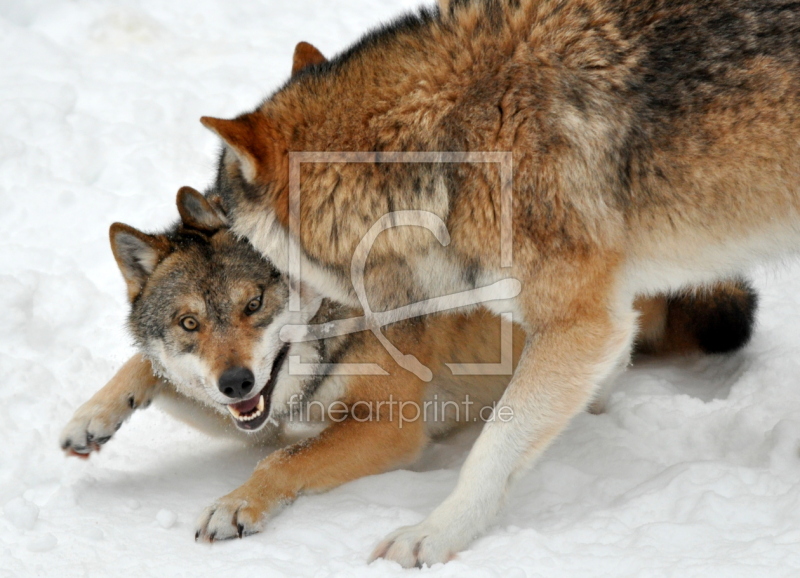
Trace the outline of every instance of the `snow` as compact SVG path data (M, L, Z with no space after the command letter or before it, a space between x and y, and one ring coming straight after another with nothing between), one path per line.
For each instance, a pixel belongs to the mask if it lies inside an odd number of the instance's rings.
M168 529L176 525L177 519L177 515L176 513L166 509L161 509L156 515L156 519L158 523L163 529Z
M3 513L6 519L18 529L23 531L33 529L39 514L39 509L36 505L21 497L18 497L7 502L3 507Z
M73 413L133 352L124 329L125 289L108 247L107 229L115 219L152 230L175 218L174 194L182 184L202 188L212 177L218 143L197 121L201 114L231 116L251 108L288 76L294 43L306 39L332 55L371 26L416 5L417 0L325 2L318 0L239 2L215 0L72 0L0 0L0 225L6 236L0 251L0 375L0 438L0 576L373 576L405 576L409 573L386 561L364 562L378 540L397 527L419 521L451 490L476 431L464 432L431 447L415 467L357 481L326 494L303 497L273 519L263 534L212 546L194 543L194 520L204 507L245 480L264 451L202 436L153 409L136 413L101 453L86 461L63 457L57 434ZM541 460L510 492L507 507L489 531L450 563L423 570L424 575L516 578L542 576L800 576L800 266L789 265L753 273L762 296L757 334L745 351L732 356L645 362L624 375L605 415L580 415Z

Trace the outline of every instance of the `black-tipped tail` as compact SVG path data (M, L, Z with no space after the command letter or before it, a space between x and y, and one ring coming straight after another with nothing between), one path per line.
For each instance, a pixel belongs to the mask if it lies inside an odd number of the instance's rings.
M701 350L707 353L716 354L728 353L744 347L752 337L755 323L758 300L757 294L749 282L743 279L737 279L731 281L717 284L709 290L683 297L678 297L672 306L684 309L686 317L690 319L689 323Z
M637 307L640 311L640 333L637 345L637 352L660 355L699 352L714 354L728 353L739 349L746 345L752 336L755 324L758 296L748 281L738 278L719 282L708 287L690 289L672 296L660 296L637 300Z

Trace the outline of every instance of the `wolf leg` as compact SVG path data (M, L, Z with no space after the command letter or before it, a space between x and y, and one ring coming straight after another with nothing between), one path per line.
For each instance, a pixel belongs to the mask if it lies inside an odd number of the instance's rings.
M588 407L588 411L593 414L597 415L601 414L605 411L608 400L618 377L627 369L630 364L634 345L635 332L631 331L629 337L628 341L608 375L601 379L597 387L591 402Z
M136 409L147 407L162 387L162 382L153 373L151 364L140 354L136 354L124 364L108 383L78 409L63 430L60 437L60 446L69 455L85 458L93 451L98 451L102 445L106 443Z
M424 423L417 414L416 419L400 420L398 402L394 402L392 414L387 415L389 403L372 401L373 405L386 404L383 411L364 419L349 417L340 423L334 423L317 436L274 452L260 463L251 477L243 485L214 503L200 515L195 538L210 541L240 537L261 531L267 518L282 505L292 502L300 492L322 492L362 477L382 473L399 465L413 461L425 445Z
M628 352L635 332L636 315L629 300L614 300L610 294L590 294L593 283L584 282L567 307L561 307L557 318L537 322L531 332L517 370L499 404L494 419L487 423L462 468L456 488L422 523L395 531L374 550L373 558L382 557L396 561L407 568L447 561L481 532L499 510L510 481L521 473L592 399L597 385L610 375ZM545 300L538 313L551 304ZM566 282L561 286L568 289L570 284Z

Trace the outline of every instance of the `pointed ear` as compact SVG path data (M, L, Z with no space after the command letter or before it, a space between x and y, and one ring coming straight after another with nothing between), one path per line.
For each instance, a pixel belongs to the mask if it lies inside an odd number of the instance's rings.
M320 64L327 62L327 60L321 52L315 47L309 43L305 42L299 42L295 48L293 59L292 76L296 75L308 66Z
M113 223L110 228L109 235L113 253L127 285L129 298L132 302L140 294L147 280L157 265L170 251L166 240L158 236L148 235L122 223Z
M240 162L243 176L251 184L259 183L264 184L270 182L275 178L281 155L285 156L286 146L282 136L270 120L260 112L256 111L242 115L232 120L227 120L208 117L201 117L201 122L204 126L217 134L235 154Z
M177 205L179 213L183 222L184 226L206 232L212 233L226 226L227 222L223 214L217 212L216 208L200 193L196 190L190 187L182 187L177 194Z
M229 227L228 212L224 203L222 197L216 194L210 194L206 198L211 205L220 217L220 218L224 220L227 226Z

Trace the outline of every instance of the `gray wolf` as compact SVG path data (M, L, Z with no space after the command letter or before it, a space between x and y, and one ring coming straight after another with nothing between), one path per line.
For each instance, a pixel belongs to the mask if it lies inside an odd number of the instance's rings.
M319 294L353 306L359 303L351 282L350 265L360 241L382 217L408 211L429 213L450 235L447 247L421 227L400 227L384 232L372 247L364 276L369 301L378 312L515 278L522 289L510 305L528 340L502 403L515 411L512 423L488 422L466 462L454 492L421 523L395 532L374 553L410 566L445 561L480 533L500 508L509 482L530 466L577 413L589 405L628 363L638 330L636 296L669 293L739 275L754 263L796 251L800 234L800 5L784 0L444 0L437 9L423 9L371 33L333 59L304 69L253 110L230 120L205 117L201 121L225 142L215 183L209 188L229 205L233 231L245 237L283 272L291 272L296 253L303 280ZM513 157L512 201L507 201L497 164L435 162L441 152L509 152ZM293 152L360 152L359 163L329 160L292 167ZM429 162L390 163L395 152L430 152ZM293 188L301 192L299 206L289 203ZM501 244L508 214L508 244Z
M302 343L283 344L277 334L287 322L319 323L356 316L355 310L318 297L304 298L301 312L288 312L289 282L259 253L227 230L225 214L196 191L184 187L177 197L181 221L164 233L148 234L117 222L110 229L112 249L127 285L130 302L129 327L140 352L130 359L107 384L77 410L61 434L61 446L68 454L85 458L102 447L134 411L155 402L171 414L209 434L239 437L250 443L285 446L267 455L243 485L215 502L200 515L195 538L210 541L243 536L260 531L268 518L303 492L324 491L363 476L380 473L414 461L430 439L442 436L460 426L488 418L511 375L454 376L446 363L493 363L501 354L501 329L498 318L485 310L399 323L387 328L386 336L434 371L428 384L397 365L376 339L367 332ZM337 366L366 362L385 368L384 375L352 375L337 372ZM517 359L525 340L519 325L512 328L512 363ZM290 371L293 363L317 364L317 372Z
M376 339L367 332L305 343L283 344L274 337L282 325L296 316L287 312L288 280L254 249L228 232L225 213L195 191L183 188L177 201L182 220L167 232L151 235L118 223L111 227L112 248L128 286L131 307L129 325L141 352L132 357L103 388L78 409L60 437L64 451L85 458L105 445L133 412L154 402L172 415L211 435L233 436L252 444L283 445L259 463L248 481L204 510L197 524L196 538L211 541L252 534L262 529L266 520L302 493L323 491L363 476L380 473L415 460L427 443L477 419L489 418L511 375L455 376L446 363L498 361L502 336L498 319L484 309L399 323L387 329L387 336L400 347L417 355L435 374L428 384L395 365ZM730 324L751 323L750 310L740 310L740 292L753 295L745 283L732 281L709 292L641 300L647 335L638 346L643 351L662 353L705 351L710 343L727 346L718 340L702 342L705 332L720 333ZM344 375L333 368L305 374L290 371L292 358L320 363L379 363L387 375ZM299 317L317 323L356 316L358 312L325 299L306 304ZM516 362L525 339L519 326L512 327L512 362Z

